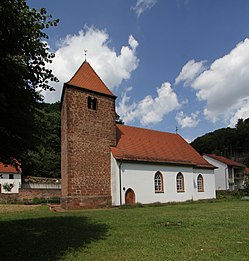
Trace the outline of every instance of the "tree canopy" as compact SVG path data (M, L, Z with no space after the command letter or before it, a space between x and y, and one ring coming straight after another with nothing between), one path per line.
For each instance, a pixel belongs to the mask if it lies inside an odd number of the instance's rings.
M45 8L41 8L40 10L30 9L24 0L0 0L0 77L1 81L0 94L0 142L1 146L0 155L0 161L7 163L13 163L21 160L24 152L32 146L34 122L34 109L36 102L42 100L38 90L53 90L48 81L57 81L51 70L46 67L46 64L51 63L54 56L49 50L48 45L45 40L49 37L43 30L52 26L56 26L59 20L53 20L51 15L47 15Z
M230 158L234 158L244 164L249 166L249 118L244 120L243 119L239 119L237 124L236 124L235 128L224 128L216 130L213 132L208 133L194 140L191 144L200 154L207 153L212 153Z
M33 147L27 150L24 154L24 158L22 162L22 170L24 176L30 176L53 177L60 177L60 153L61 149L60 134L60 106L59 102L52 104L42 103L38 103L35 110L35 118L34 122L35 122Z

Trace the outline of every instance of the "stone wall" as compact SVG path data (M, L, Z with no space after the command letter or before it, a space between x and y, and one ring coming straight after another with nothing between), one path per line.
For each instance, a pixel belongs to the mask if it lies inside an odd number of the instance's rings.
M73 208L98 207L108 205L111 200L111 157L110 146L115 146L116 140L115 109L115 97L111 97L80 89L68 87L65 90L62 106L62 131L61 135L62 139L62 200L61 202L63 207L68 209ZM89 109L87 101L89 96L93 99L97 99L97 110Z
M18 201L22 202L23 201L29 201L33 199L34 198L60 198L61 196L61 190L59 189L33 189L21 188L20 190L19 188L19 193L11 193L5 194L1 193L0 196L0 203L2 203Z
M61 197L61 190L59 189L28 189L20 188L19 191L18 198L23 200L24 199L41 198L46 198Z

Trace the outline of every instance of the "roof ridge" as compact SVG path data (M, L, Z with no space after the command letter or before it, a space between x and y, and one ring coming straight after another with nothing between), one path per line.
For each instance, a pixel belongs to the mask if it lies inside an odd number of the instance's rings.
M143 130L147 131L160 133L165 134L175 135L181 137L179 134L175 133L168 132L162 131L151 129L144 128L142 127L132 126L124 124L118 124L119 126L123 126L131 128L140 129L138 130Z
M95 70L91 65L90 63L85 60L83 63L86 62L90 67L96 75L100 81L104 84L106 88L110 91L106 84L104 82L100 77Z
M82 66L83 68L83 65L88 61L84 60L84 62L80 65L76 71L70 79L70 80L69 79L66 83L65 81L65 84L69 84L70 81L72 81L72 80L79 71L81 68ZM89 63L89 65L90 65L90 64Z
M70 80L65 83L66 84L71 86L78 87L83 89L88 90L102 94L112 96L116 98L117 97L113 94L93 68L88 61L84 60L84 61L79 67Z

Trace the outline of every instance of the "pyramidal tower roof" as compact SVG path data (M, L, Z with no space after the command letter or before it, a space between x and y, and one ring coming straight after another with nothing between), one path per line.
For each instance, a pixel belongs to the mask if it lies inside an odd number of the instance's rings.
M94 70L89 63L85 60L73 76L66 84L69 85L84 89L103 94L110 96L116 97L107 87Z

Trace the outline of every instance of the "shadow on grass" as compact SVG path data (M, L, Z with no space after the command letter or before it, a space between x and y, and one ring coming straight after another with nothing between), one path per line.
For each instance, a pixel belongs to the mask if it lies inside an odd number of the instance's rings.
M10 260L40 261L49 260L56 260L68 250L73 251L86 246L93 241L104 239L106 236L108 228L106 224L92 223L87 217L79 217L66 216L62 217L51 217L45 218L29 219L0 222L0 259L5 261Z

